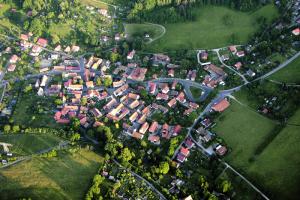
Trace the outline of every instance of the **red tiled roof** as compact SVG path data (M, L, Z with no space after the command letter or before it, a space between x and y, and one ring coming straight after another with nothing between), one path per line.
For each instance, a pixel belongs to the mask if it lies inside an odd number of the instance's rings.
M230 104L227 100L226 98L224 99L212 106L212 108L214 111L221 112L228 108L230 105Z
M154 121L154 123L153 121L150 127L149 130L150 133L153 133L157 130L158 126L158 122Z

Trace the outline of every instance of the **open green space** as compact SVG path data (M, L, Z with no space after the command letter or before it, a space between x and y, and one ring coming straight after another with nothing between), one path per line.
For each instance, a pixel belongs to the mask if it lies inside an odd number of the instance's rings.
M12 167L0 171L0 199L4 200L9 199L20 199L24 198L58 200L65 199L75 200L84 199L84 196L88 189L93 176L97 173L100 163L103 162L103 158L93 152L83 149L78 152L73 154L65 153L59 153L59 156L51 159L39 158L34 158L30 161L26 161Z
M2 142L9 143L13 145L9 150L15 154L22 155L30 155L36 153L37 153L42 150L50 148L55 146L58 145L61 140L59 137L53 135L47 134L43 135L31 134L12 134L8 135L0 135L0 142Z
M259 24L257 20L262 17L266 18L268 23L278 16L278 11L274 5L269 4L261 8L254 12L242 12L219 6L207 6L199 8L195 8L194 11L196 14L196 20L191 22L186 22L170 24L165 24L166 30L166 34L161 38L148 46L149 50L153 50L159 51L171 49L187 48L191 49L202 48L215 48L229 45L233 43L238 44L244 44L259 28Z
M202 94L202 90L198 88L192 86L191 85L190 90L194 98L196 99L200 98Z
M72 23L71 21L67 21L67 22L56 24L52 24L49 29L49 31L51 34L55 34L61 38L61 39L65 37L69 34L72 29Z
M99 8L107 9L108 7L108 5L101 1L97 0L81 0L81 3L85 5L93 6Z
M276 126L275 122L257 113L253 110L245 106L239 104L234 101L232 101L230 106L225 112L220 115L216 121L217 125L212 130L225 140L226 144L230 147L231 151L225 158L228 162L239 169L246 170L249 166L257 149L264 141L273 131Z
M149 34L149 36L153 39L154 37L154 39L163 35L161 34L164 34L164 30L161 26L154 24L125 24L125 33L131 37L136 36L142 36L142 38L145 34Z
M299 57L287 66L284 68L280 70L268 78L271 80L273 80L286 83L291 83L300 84L300 57Z
M270 194L269 197L272 199L297 199L300 194L299 188L300 180L300 172L299 168L300 164L300 158L299 156L300 152L299 145L300 141L299 126L292 126L288 125L288 126L284 128L272 142L271 144L267 146L263 152L258 156L253 164L249 167L248 172L250 177ZM297 118L299 119L299 110ZM300 125L300 120L298 122Z
M53 118L54 114L54 110L56 107L54 103L55 98L48 97L44 97L36 96L38 95L31 93L27 93L29 94L21 94L18 100L18 102L12 116L13 121L14 120L15 124L33 127L40 127L59 128L62 126L58 124L57 124Z

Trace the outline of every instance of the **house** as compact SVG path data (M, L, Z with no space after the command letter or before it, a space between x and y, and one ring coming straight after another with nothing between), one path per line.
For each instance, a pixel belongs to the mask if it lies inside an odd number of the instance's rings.
M69 46L67 46L64 50L64 52L69 53L71 51L71 47Z
M186 101L184 92L180 92L178 96L176 97L176 101L177 100L181 103L185 103Z
M206 118L200 122L205 128L207 128L212 125L212 121L208 118Z
M174 69L169 69L168 72L168 76L173 77L174 77Z
M208 53L204 51L202 52L201 53L201 60L202 60L206 61L208 58Z
M154 95L156 92L157 84L153 82L150 82L149 85L149 90L150 94Z
M20 37L21 41L22 40L28 41L29 39L29 38L28 34L21 34Z
M169 91L169 87L167 83L162 83L164 84L161 84L162 93L165 94L167 94Z
M190 194L189 196L183 199L184 200L193 200L192 196Z
M80 47L75 45L73 45L71 49L73 53L74 52L78 52L80 49Z
M142 68L138 67L134 69L133 69L129 76L128 75L128 79L131 79L137 81L143 81L145 79L145 75L146 75L148 69L146 68Z
M171 86L171 89L174 90L175 90L178 82L175 80L174 80Z
M300 35L300 28L297 28L292 31L293 35L298 36Z
M43 75L40 86L43 87L45 87L48 80L48 76L44 75Z
M12 55L9 61L11 64L14 64L18 62L19 58L18 56L14 54L13 57Z
M43 96L44 95L44 91L42 87L40 87L37 93L39 97L40 96Z
M242 63L240 62L238 62L234 65L237 70L238 70L242 67Z
M177 102L176 98L171 99L168 103L168 105L171 109L172 108L176 105Z
M129 106L132 110L133 109L139 106L139 104L140 104L138 100L134 100Z
M185 143L184 143L186 147L190 149L195 145L191 138L189 136L185 141Z
M186 158L188 156L190 152L188 148L182 147L181 146L180 153L180 154L184 155Z
M169 132L169 126L166 122L164 125L163 123L161 134L162 132L162 137L164 138L168 138Z
M235 54L239 57L244 57L245 56L245 52L244 51L240 51Z
M228 54L225 54L221 56L222 60L224 61L228 61L230 58Z
M177 155L177 159L176 157L177 161L179 161L181 163L183 163L186 159L186 157L180 153L178 154Z
M230 50L232 54L236 54L237 53L237 49L236 46L229 46L229 50Z
M162 54L154 54L152 58L153 61L153 65L157 66L161 64L161 65L165 66L165 65L169 64L170 60L169 56Z
M54 51L57 51L55 52L61 51L61 45L59 45L55 47Z
M48 41L47 40L43 38L39 38L37 41L37 43L39 46L46 47L48 43Z
M102 113L96 108L91 109L90 111L93 115L94 117L98 118L102 116Z
M173 134L171 135L176 136L181 132L182 127L180 125L176 125L173 129Z
M132 50L132 51L128 53L127 58L128 60L132 60L136 52L134 51L136 50Z
M230 105L229 101L225 98L223 100L219 101L220 102L214 104L212 107L213 110L218 112L222 112L230 106Z
M134 112L129 118L130 122L134 122L137 118L138 117L138 113L136 112Z
M15 70L16 66L15 64L10 64L7 69L9 72L13 72Z
M131 136L137 139L141 139L145 136L144 135L140 133L135 131L136 132L133 132Z
M147 122L145 122L139 130L139 133L144 134L146 133L149 127L149 123Z
M168 100L169 99L169 95L161 93L158 93L156 97L157 100Z
M89 88L94 88L94 84L93 81L89 81L87 82L86 83L86 87Z
M140 98L140 95L132 93L129 93L128 96L128 98L132 99L137 100Z
M117 81L113 82L113 87L115 88L120 87L125 84L124 80L122 79L119 81Z
M158 124L159 126L158 122L154 121L154 123L153 121L149 129L150 134L151 133L155 133L158 128Z
M253 77L257 74L251 70L250 68L249 70L246 71L248 72L246 72L248 76Z
M160 137L156 135L149 135L148 140L154 144L158 144L156 145L160 144Z
M225 146L219 145L216 147L216 153L220 156L222 156L226 154L227 150L227 148Z

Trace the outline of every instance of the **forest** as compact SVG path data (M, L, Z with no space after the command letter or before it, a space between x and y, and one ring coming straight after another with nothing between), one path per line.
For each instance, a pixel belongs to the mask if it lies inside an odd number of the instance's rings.
M141 22L145 21L157 23L171 23L194 20L196 15L193 8L202 6L207 5L217 5L226 6L233 9L246 12L247 11L251 11L257 8L270 2L270 0L133 0L129 4L132 8L128 16L129 22ZM125 0L118 0L123 1Z

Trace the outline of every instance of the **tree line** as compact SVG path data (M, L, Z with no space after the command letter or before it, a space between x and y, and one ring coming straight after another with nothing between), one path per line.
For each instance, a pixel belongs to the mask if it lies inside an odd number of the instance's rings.
M199 7L207 5L220 5L224 6L241 11L250 11L262 5L270 2L270 0L135 0L128 4L133 7L132 8L129 13L128 18L130 21L139 22L146 21L158 23L172 23L189 20L195 20L196 14L193 9L195 6Z

